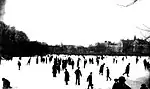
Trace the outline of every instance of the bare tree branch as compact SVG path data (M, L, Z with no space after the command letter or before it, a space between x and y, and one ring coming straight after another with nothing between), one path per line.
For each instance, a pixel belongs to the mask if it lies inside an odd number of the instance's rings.
M150 29L150 27L147 26L143 24L146 28Z
M134 0L133 2L125 6L126 5L122 5L116 4L120 6L126 7L130 6L136 3L138 0Z
M137 27L135 28L137 28L144 31L150 32L150 30L144 29Z

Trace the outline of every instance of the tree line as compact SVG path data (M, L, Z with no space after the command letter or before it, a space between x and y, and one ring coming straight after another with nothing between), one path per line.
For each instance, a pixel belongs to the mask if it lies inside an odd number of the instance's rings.
M44 55L48 53L48 45L46 43L42 42L34 41L30 41L30 40L26 34L27 33L25 33L22 31L16 30L16 28L5 24L4 22L0 21L0 55L3 56L29 56L40 55Z

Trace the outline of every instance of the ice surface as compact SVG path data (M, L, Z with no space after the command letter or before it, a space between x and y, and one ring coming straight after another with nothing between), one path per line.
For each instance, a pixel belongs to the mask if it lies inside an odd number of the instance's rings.
M113 58L115 57L109 56L105 59L102 61L101 59L99 66L97 66L95 58L97 57L93 56L85 56L86 59L94 57L94 64L89 64L89 61L87 64L85 70L83 67L83 58L84 57L80 56L81 60L80 65L82 74L81 81L81 86L75 85L75 76L74 72L76 68L76 63L78 58L78 56L70 56L75 60L75 69L73 71L69 65L67 68L70 74L70 78L69 85L65 85L64 78L64 71L61 71L59 75L58 73L56 78L53 78L52 74L52 70L53 60L50 64L48 60L48 63L46 64L47 63L42 64L39 60L39 64L36 64L36 57L34 57L31 59L31 63L30 65L26 65L29 58L27 57L23 57L21 61L22 64L20 72L18 69L17 63L19 59L18 57L13 58L13 61L8 61L2 60L2 64L0 66L0 79L3 77L7 79L11 82L12 87L15 89L87 89L88 83L89 82L86 82L87 77L91 71L92 73L93 71L93 79L94 89L111 89L114 82L113 79L116 78L117 78L123 74L128 63L131 63L129 77L126 77L126 75L123 76L125 76L127 81L125 82L133 89L140 89L141 84L145 82L144 79L148 77L149 73L149 72L144 70L143 60L146 58L147 59L149 58L147 57L141 57L137 65L135 62L136 57L134 56L128 56L128 59L125 59L124 63L122 60L122 56L117 57L118 62L117 64L113 64ZM112 79L112 81L106 81L106 68L107 66L110 70L110 76ZM99 69L101 64L102 64L105 63L107 64L104 67L104 75L99 75ZM67 58L63 55L59 57L61 57L65 59ZM2 87L2 81L0 81L0 87Z

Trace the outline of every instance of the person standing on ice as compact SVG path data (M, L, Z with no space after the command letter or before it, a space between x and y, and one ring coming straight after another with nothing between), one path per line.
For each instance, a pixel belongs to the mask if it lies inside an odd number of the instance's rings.
M87 60L85 58L84 61L84 69L86 65L87 64Z
M76 77L76 86L77 84L80 85L80 75L82 78L82 74L80 70L80 67L77 67L79 68L75 71Z
M79 67L79 63L81 59L79 58L78 57L77 63L77 67Z
M103 71L105 63L103 63L100 67L99 74L103 75Z
M71 63L72 65L72 69L74 69L74 61L73 59Z
M36 64L38 64L38 55L36 59Z
M110 71L108 67L105 68L107 68L106 71L106 76L107 80L106 80L107 82L109 77L110 81L111 81L110 75Z
M52 69L53 77L56 77L57 72L57 68L56 65L53 65Z
M113 63L115 63L115 58L113 58Z
M99 57L96 58L97 66L99 66Z
M70 76L68 71L67 70L66 68L64 74L65 72L65 82L67 86L68 84L69 78Z
M31 57L30 57L27 63L27 65L30 65L31 59Z
M10 86L10 84L9 80L8 80L4 78L2 78L3 84L3 89L13 88Z
M90 72L90 74L87 79L87 82L89 82L88 87L87 89L89 89L90 86L91 88L92 89L93 89L92 78L92 72Z
M119 76L119 82L115 83L114 84L112 88L113 89L132 89L127 85L126 85L125 81L126 81L125 77L121 76L120 78Z
M18 60L18 67L20 71L21 64L20 60L19 62Z
M129 77L129 73L130 67L130 63L128 63L128 65L126 67L125 73L122 73L124 74L122 75L127 74L127 77Z
M137 64L139 60L137 55L136 60L136 64Z

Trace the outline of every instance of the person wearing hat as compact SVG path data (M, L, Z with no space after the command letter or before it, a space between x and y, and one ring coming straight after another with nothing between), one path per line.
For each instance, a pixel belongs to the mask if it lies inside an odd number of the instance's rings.
M65 80L66 85L68 85L69 78L70 76L68 71L67 70L66 68L65 70L64 74L65 72L65 77L64 82Z
M78 85L80 85L80 76L82 76L82 74L80 70L80 67L77 67L79 68L75 71L76 79L76 86L78 82Z
M141 88L139 89L148 89L145 84L141 84Z
M115 83L113 85L112 89L117 89L117 87L116 87L119 82L119 79L114 79Z
M90 86L91 88L92 89L93 89L92 78L92 72L90 72L90 74L87 79L87 82L89 82L88 86L88 89L89 89Z
M4 78L2 78L3 84L3 89L13 88L10 86L10 84L9 80L8 80Z
M132 89L124 82L126 81L125 77L121 76L120 76L118 80L120 81L116 84L114 84L112 89Z

